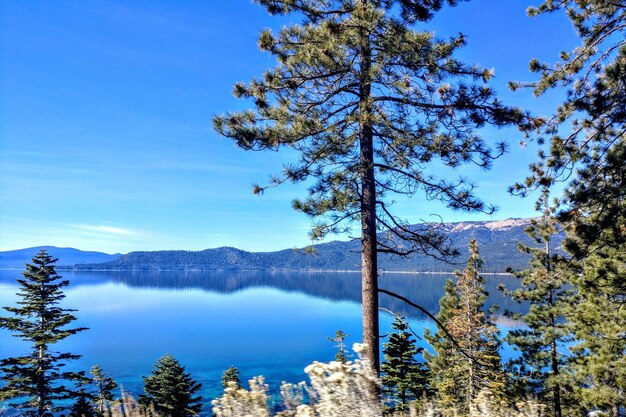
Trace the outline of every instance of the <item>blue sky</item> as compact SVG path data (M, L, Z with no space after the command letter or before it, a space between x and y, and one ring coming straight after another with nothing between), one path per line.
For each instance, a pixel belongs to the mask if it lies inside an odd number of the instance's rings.
M291 209L291 199L303 194L304 186L287 185L267 192L261 197L251 195L251 184L266 179L294 155L289 152L243 152L211 130L211 115L249 107L231 96L233 83L251 79L273 64L272 58L256 49L257 33L266 26L277 30L288 20L269 16L264 9L247 0L149 1L88 1L0 1L0 236L0 251L47 244L113 253L137 250L182 249L194 250L229 245L256 252L308 245L309 219ZM537 1L511 0L474 0L440 13L426 28L443 37L464 33L469 43L459 56L468 62L495 69L494 85L506 103L529 108L536 114L549 114L563 92L555 91L537 100L527 91L512 93L505 88L509 80L531 80L527 62L533 57L553 61L561 50L569 49L577 42L570 25L563 15L526 18L524 9ZM496 162L491 172L468 167L452 174L465 175L475 180L481 197L500 208L494 216L472 215L448 211L440 203L426 202L419 196L397 202L397 213L415 223L436 213L446 221L497 219L533 216L533 201L509 196L505 187L523 178L537 148L519 146L523 138L515 130L485 130L484 135L490 141L504 139L511 144L511 152Z

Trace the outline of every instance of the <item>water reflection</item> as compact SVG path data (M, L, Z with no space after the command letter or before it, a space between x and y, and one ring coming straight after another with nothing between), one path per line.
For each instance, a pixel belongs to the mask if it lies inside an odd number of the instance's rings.
M114 271L84 272L63 271L59 272L75 286L107 282L122 283L130 287L177 290L184 289L197 289L224 294L230 294L250 288L273 288L288 292L295 292L332 301L348 301L360 303L361 297L360 275L356 273L328 272L243 271ZM438 303L443 293L444 282L448 279L454 279L454 275L436 274L414 274L386 273L381 275L379 282L380 287L404 296L434 313L438 311ZM526 307L513 302L508 298L503 296L498 287L503 284L507 289L519 288L518 279L508 275L485 275L486 287L489 294L486 306L499 305L502 311L522 312ZM421 313L401 301L382 293L380 300L380 306L409 317L420 317ZM7 279L7 271L0 271L0 280Z

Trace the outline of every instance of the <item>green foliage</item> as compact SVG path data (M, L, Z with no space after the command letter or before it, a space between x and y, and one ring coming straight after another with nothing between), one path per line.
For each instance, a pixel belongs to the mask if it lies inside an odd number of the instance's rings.
M451 340L439 330L434 335L427 328L424 336L433 348L435 354L424 353L431 373L430 384L437 394L445 408L456 407L459 402L468 402L467 394L460 398L461 392L467 388L466 380L467 374L465 368L466 360L458 350ZM444 294L440 300L440 308L437 318L445 327L455 316L456 312L460 310L460 300L455 283L451 280L447 280L444 289Z
M440 311L437 318L447 329L451 337L456 341L456 345L439 329L435 335L427 331L424 335L436 353L425 355L430 368L432 388L437 391L442 406L465 415L469 412L469 407L480 391L487 389L497 398L502 398L506 386L499 353L500 342L498 331L490 315L484 311L484 305L487 295L484 289L484 279L478 274L482 263L479 257L477 243L473 239L469 244L470 256L464 271L458 275L458 281L447 280L445 292L440 302Z
M524 195L531 189L548 185L556 181L568 181L576 168L594 165L596 174L590 184L589 193L600 195L605 192L602 173L609 150L614 146L623 146L626 118L623 105L626 101L626 46L623 41L626 30L626 7L610 0L591 0L587 1L571 0L555 1L549 0L535 8L529 8L529 14L534 15L549 13L565 12L579 35L580 43L572 52L562 52L559 60L555 64L542 63L536 60L531 61L531 70L540 74L540 80L530 83L514 83L515 87L525 86L532 87L538 96L555 87L568 87L567 96L544 126L542 136L538 138L540 143L549 140L549 149L540 151L539 162L531 165L531 176L522 184L514 185L513 190ZM570 216L584 214L566 209ZM564 128L566 123L572 124L570 129Z
M94 409L91 400L90 396L83 391L78 394L69 414L70 417L96 417L99 415L101 416L102 414L97 414Z
M345 339L351 335L345 333L339 329L336 333L334 337L329 337L328 340L332 342L335 342L338 350L335 356L335 360L342 363L347 363L347 357L346 353L347 349L345 347Z
M626 408L626 333L626 311L623 306L626 298L626 246L620 250L612 248L601 249L586 259L581 277L575 282L579 293L579 304L575 310L572 319L578 343L573 349L578 355L575 370L578 378L584 381L580 393L582 404L588 408L598 408L604 410L610 410L616 407Z
M143 404L147 405L152 404L157 412L162 415L172 417L184 417L191 416L200 412L202 396L193 396L201 389L201 384L197 383L179 362L171 355L167 355L160 358L155 365L151 375L144 378L144 388L145 394L139 397L139 401Z
M381 366L382 378L382 391L392 402L391 408L396 411L408 412L410 402L416 400L426 395L428 388L428 371L424 364L417 361L415 356L423 350L418 349L412 336L408 331L408 325L402 317L397 316L392 325L393 330L384 346L383 352L384 358Z
M93 402L100 416L103 415L109 402L113 401L114 397L113 390L117 388L118 384L107 374L102 369L99 365L94 365L90 371L92 378L92 383L95 388L93 398Z
M222 375L221 382L223 388L228 388L231 383L234 383L237 388L241 388L242 387L240 379L240 371L236 367L232 366L224 371Z
M67 328L76 318L71 314L72 310L59 307L60 301L66 297L61 289L69 285L69 281L63 280L56 273L54 265L56 261L42 250L32 259L32 264L26 264L26 269L23 273L24 278L17 280L20 285L20 291L16 294L20 299L15 307L3 307L14 317L0 317L0 327L9 330L17 337L31 344L30 353L19 357L0 359L0 379L4 384L0 389L0 400L11 400L11 406L26 409L25 415L41 416L46 412L60 409L54 405L56 401L73 398L78 392L66 383L84 381L84 374L61 370L68 361L78 359L79 355L52 351L52 345L86 328Z

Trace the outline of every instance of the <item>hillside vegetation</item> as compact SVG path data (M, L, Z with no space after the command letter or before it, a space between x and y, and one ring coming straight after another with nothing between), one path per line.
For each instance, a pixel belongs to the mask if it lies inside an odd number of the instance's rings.
M346 242L338 241L314 245L312 253L290 249L273 252L249 252L230 247L225 247L200 251L176 251L132 252L109 262L74 265L73 269L84 270L277 270L344 270L349 271L360 270L360 244L358 239ZM476 239L481 248L481 252L485 260L484 272L504 272L507 268L524 269L528 264L529 256L518 251L518 243L533 245L532 240L523 232L529 223L529 219L509 219L502 221L485 221L450 223L445 223L441 227L455 247L464 248L470 239ZM379 256L379 268L389 271L436 272L452 272L459 269L463 262L448 263L422 255L405 258L384 254ZM424 227L416 225L412 228Z

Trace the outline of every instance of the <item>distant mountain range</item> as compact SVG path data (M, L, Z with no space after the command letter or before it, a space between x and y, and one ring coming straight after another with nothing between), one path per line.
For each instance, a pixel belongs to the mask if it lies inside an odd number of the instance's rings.
M23 269L26 262L30 262L34 255L41 250L46 250L52 256L59 259L58 265L93 264L105 263L113 261L121 256L121 254L108 254L100 252L88 251L83 251L72 248L61 248L53 246L40 246L36 247L0 252L0 268L16 268Z
M125 255L111 255L95 252L84 252L73 249L49 248L50 253L60 258L59 264L68 269L83 270L156 271L197 270L331 270L337 271L360 270L360 244L358 240L346 241L337 241L315 245L313 254L288 249L274 252L249 252L230 247L224 247L199 251L174 251L132 252ZM523 232L531 219L507 219L500 221L476 221L441 224L441 231L447 235L454 246L459 248L461 254L452 265L420 254L406 259L384 254L379 256L379 268L389 271L434 272L451 272L462 268L465 262L467 244L472 237L477 240L484 263L484 272L503 272L509 267L516 269L525 269L528 265L529 256L518 251L517 247L519 243L533 246L533 241ZM0 253L0 267L20 267L33 256L38 248ZM416 229L424 226L415 224ZM564 236L557 236L559 242Z

